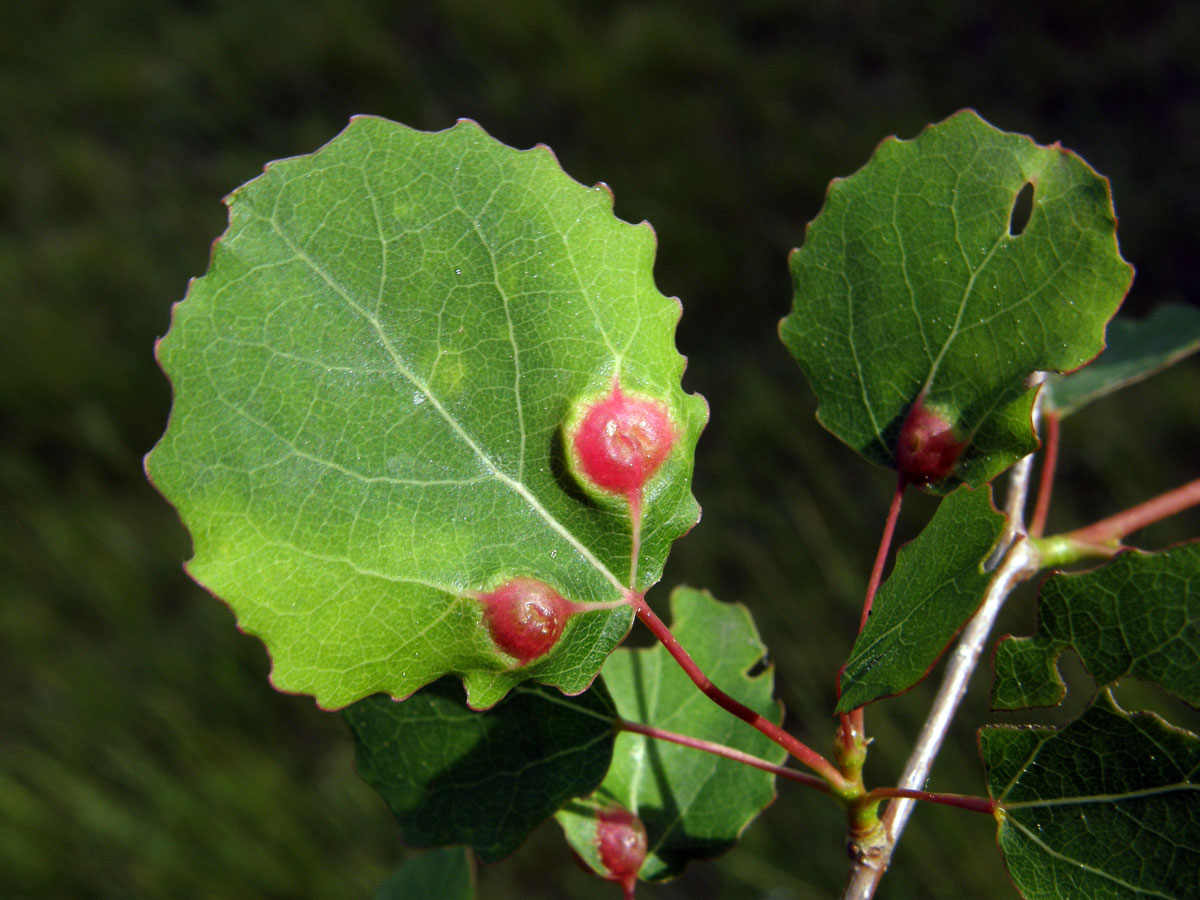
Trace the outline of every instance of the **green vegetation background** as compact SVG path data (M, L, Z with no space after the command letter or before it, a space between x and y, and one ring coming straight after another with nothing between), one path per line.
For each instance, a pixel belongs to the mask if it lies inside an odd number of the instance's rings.
M236 631L230 612L183 577L189 542L172 511L144 481L139 460L164 428L170 393L151 348L226 220L219 199L274 158L312 151L356 113L375 113L433 130L468 115L513 146L548 143L574 178L611 184L619 216L658 228L660 287L684 299L679 345L691 359L687 384L710 398L713 420L700 444L696 488L705 519L674 553L665 584L685 581L750 605L772 649L791 722L821 746L831 734L832 676L847 650L892 479L853 458L815 425L811 395L774 334L791 298L784 258L819 209L827 180L858 168L878 142L972 105L997 125L1074 148L1114 181L1124 254L1140 268L1129 307L1200 298L1194 248L1200 228L1200 6L1180 2L1042 3L653 0L624 6L583 2L162 2L11 3L0 31L0 763L0 897L365 897L405 853L380 802L353 774L349 735L338 718L269 688L263 647ZM1196 475L1200 372L1195 361L1070 420L1052 527L1077 525ZM647 898L813 898L834 896L845 875L838 819L825 799L788 786L738 850ZM918 810L883 898L1011 897L987 819L954 811ZM480 875L486 899L616 896L577 871L551 825L511 859ZM872 780L894 779L931 694L928 685L870 710ZM938 789L982 791L972 728L986 720L983 680L935 774ZM1196 517L1150 530L1151 547L1196 531ZM931 506L912 502L901 527L911 537ZM1027 631L1034 619L1026 596L1006 627Z

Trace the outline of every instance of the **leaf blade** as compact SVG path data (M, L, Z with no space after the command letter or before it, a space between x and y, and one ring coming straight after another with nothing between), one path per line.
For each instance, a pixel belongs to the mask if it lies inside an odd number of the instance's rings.
M516 687L503 702L482 713L465 707L461 690L452 678L442 679L400 703L378 695L358 702L342 712L356 739L356 762L360 776L377 791L397 818L404 841L419 848L461 843L474 849L484 861L495 861L514 851L528 833L568 800L592 791L608 769L614 743L612 700L601 685L578 697L565 697L547 686L526 684Z
M1133 271L1119 256L1108 184L1073 154L995 129L969 110L927 129L913 141L886 140L862 170L830 185L825 205L790 260L795 291L793 310L780 324L781 337L804 370L819 400L818 420L829 430L872 462L893 466L898 431L909 408L921 397L971 441L947 487L960 480L978 486L1036 447L1029 413L1034 394L1025 381L1034 370L1066 371L1080 366L1103 349L1103 330L1128 288ZM1023 186L1035 184L1033 210L1027 227L1017 236L1009 232L1010 211Z
M638 878L654 880L676 876L691 859L709 858L729 848L756 814L774 799L774 775L693 749L623 732L617 738L613 765L594 796L566 807L557 817L575 851L587 861L594 856L594 810L614 803L638 815L646 826L650 849ZM783 750L703 697L661 646L640 650L619 649L606 664L603 677L613 696L619 717L727 745L779 764L786 755ZM770 669L752 678L747 673L762 661L765 650L747 610L739 605L720 603L707 593L679 587L671 594L672 631L707 674L732 696L776 722L782 718L779 704L772 699L773 674Z
M866 626L857 638L843 670L837 712L846 713L878 698L904 692L924 677L960 629L979 606L992 575L982 568L1003 530L1006 517L992 507L990 485L979 491L961 487L942 500L933 518L917 538L898 552L894 570L881 587Z
M475 900L474 873L472 862L465 847L449 847L430 851L403 863L380 887L376 893L375 900L462 900Z
M1089 572L1054 574L1044 582L1040 592L1038 629L1033 636L1018 638L1008 636L998 642L994 655L993 709L1010 709L1059 705L1065 696L1065 687L1057 671L1057 660L1064 649L1073 648L1100 687L1111 686L1127 675L1155 683L1194 706L1200 706L1200 542L1191 542L1157 553L1130 551Z
M1065 375L1052 374L1046 379L1044 405L1064 418L1107 394L1144 379L1200 350L1200 310L1181 304L1163 304L1142 320L1131 320L1118 316L1108 324L1105 351L1094 361L1078 371Z
M1062 897L1195 897L1200 868L1200 742L1195 735L1173 728L1152 714L1125 714L1106 692L1080 719L1061 729L994 727L980 729L980 748L988 773L989 792L1001 807L998 841L1016 886L1028 900L1055 900Z
M679 304L660 295L652 280L654 234L613 218L610 193L571 181L547 150L513 151L466 121L444 132L423 133L380 119L360 118L315 154L275 163L230 197L230 228L216 245L208 274L192 284L158 353L176 391L171 423L147 462L152 480L177 507L195 542L189 573L236 609L241 626L267 643L279 689L312 694L332 709L379 690L400 697L450 671L464 675L474 706L488 706L528 676L576 693L585 689L632 622L628 608L583 613L551 656L519 671L488 642L474 596L516 575L540 578L574 602L618 601L631 563L628 515L582 494L564 470L559 429L575 399L607 386L612 377L669 403L681 436L647 498L638 573L642 589L657 580L671 542L694 524L699 510L690 493L691 455L706 414L703 400L680 389L683 360L673 346Z

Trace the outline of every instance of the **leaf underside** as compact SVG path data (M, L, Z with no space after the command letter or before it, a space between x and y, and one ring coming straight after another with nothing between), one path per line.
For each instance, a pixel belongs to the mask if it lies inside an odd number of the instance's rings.
M405 862L382 884L376 893L375 900L471 900L475 897L473 867L467 850L462 847L450 847L430 851Z
M1102 350L1105 324L1115 311L1132 281L1132 268L1119 257L1109 185L1080 158L1058 146L1039 146L1027 137L998 131L969 110L928 128L913 140L886 139L859 173L831 183L822 212L808 227L804 245L791 254L794 309L780 324L781 337L804 370L819 401L818 418L825 427L872 462L893 466L897 437L908 410L920 396L970 444L951 475L934 489L987 482L1037 445L1030 413L1035 392L1026 381L1035 370L1068 371L1084 364ZM1024 230L1009 232L1015 201L1025 185L1033 185L1032 211Z
M707 415L704 401L679 387L684 361L673 345L680 304L663 296L653 283L654 232L615 219L610 191L574 183L544 146L521 152L502 145L470 121L430 134L377 118L355 118L340 136L311 155L280 161L229 197L230 227L215 245L208 274L193 282L157 352L176 396L169 428L146 462L153 482L175 505L195 542L188 573L233 607L242 628L262 638L272 656L274 684L282 690L313 694L324 708L337 708L376 691L402 698L448 672L463 676L472 706L486 708L527 677L576 693L585 690L632 622L628 607L577 614L552 653L521 669L490 642L476 596L516 576L538 578L574 602L619 601L631 570L628 508L586 495L566 472L559 431L575 400L620 384L667 403L679 432L676 448L648 488L637 585L643 589L659 578L669 545L699 517L689 486L695 441Z
M579 697L565 697L550 687L533 684L519 685L500 704L482 713L465 707L462 689L453 678L443 678L400 703L381 695L360 701L342 712L354 734L359 775L380 794L400 824L403 840L418 848L460 843L474 849L483 861L495 861L512 853L532 830L570 799L591 792L606 774L613 751L615 711L610 697L600 684Z
M709 858L730 848L747 825L775 796L774 775L711 754L629 733L619 734L611 767L599 789L587 801L568 804L557 816L574 851L596 871L602 872L595 845L595 808L615 805L636 813L646 826L649 852L638 877L646 881L676 876L690 860ZM608 659L602 674L621 718L719 743L780 764L786 752L702 695L661 645L641 650L620 649ZM717 601L707 593L680 587L671 596L672 632L711 679L730 695L776 723L782 719L779 704L772 699L773 669L752 676L747 673L762 662L765 650L746 608Z
M1032 636L999 641L994 656L993 708L1003 709L1052 706L1062 702L1066 691L1056 665L1062 651L1073 648L1099 686L1108 686L1129 675L1156 684L1200 708L1200 542L1192 542L1157 553L1125 552L1099 568L1084 573L1056 574L1047 579L1040 590L1038 631Z
M1200 310L1181 304L1164 304L1143 320L1128 320L1121 316L1114 318L1107 328L1105 350L1094 362L1074 373L1049 376L1044 387L1043 410L1056 412L1061 418L1074 413L1089 403L1121 388L1150 376L1200 350Z
M865 628L858 637L843 671L837 712L848 712L878 698L904 692L923 678L982 601L983 593L992 576L982 568L1003 529L1007 518L992 506L990 485L976 491L963 486L946 497L920 536L899 551L893 572L880 588Z
M1171 727L1152 714L1126 714L1105 691L1079 720L1060 729L989 727L979 732L990 792L1001 807L998 841L1017 889L1029 900L1120 900L1149 897L1182 900L1198 897L1200 886L1200 739Z

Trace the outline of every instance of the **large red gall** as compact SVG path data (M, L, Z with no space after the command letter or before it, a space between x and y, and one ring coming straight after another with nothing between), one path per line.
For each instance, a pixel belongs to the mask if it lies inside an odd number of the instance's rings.
M493 640L499 649L516 659L523 666L544 655L557 643L573 610L573 604L561 596L551 587L535 579L522 577L512 579L493 591L479 596L484 606L484 617Z
M625 394L615 383L610 393L589 406L569 437L576 465L582 475L602 491L625 496L640 490L658 470L673 448L676 440L676 432L665 404L655 400Z
M959 440L951 423L924 405L920 397L910 410L901 429L896 451L897 467L907 481L920 485L926 485L942 480L952 472L959 457L967 445L967 441Z
M646 857L648 843L645 827L637 816L623 808L613 807L597 812L596 839L600 860L605 869L605 878L620 883L627 896L632 896L638 873Z

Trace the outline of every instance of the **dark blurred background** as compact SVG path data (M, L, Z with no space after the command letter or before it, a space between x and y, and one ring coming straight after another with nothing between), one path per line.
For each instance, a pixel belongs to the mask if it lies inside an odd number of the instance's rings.
M171 509L144 481L140 459L162 432L171 399L151 348L226 221L220 199L274 158L308 152L333 137L354 113L373 113L432 130L472 116L507 144L549 143L571 176L613 186L618 216L657 227L659 287L684 301L678 344L691 359L686 384L709 397L713 418L699 450L695 488L705 519L675 551L664 584L687 582L749 605L769 640L792 727L823 748L832 734L832 675L848 649L893 477L858 460L814 424L812 396L774 334L791 300L785 257L819 209L827 181L861 167L877 142L971 106L996 125L1074 148L1113 181L1124 253L1139 269L1126 309L1140 315L1161 302L1200 299L1195 247L1200 229L1200 5L1191 3L752 0L736 3L660 0L633 4L505 2L182 2L6 3L0 35L0 832L0 897L365 897L406 853L383 806L353 773L350 739L339 718L269 688L263 647L237 631L231 613L182 575L190 543ZM1069 419L1051 529L1073 527L1196 476L1200 367L1194 360ZM737 850L646 897L803 899L835 896L846 871L838 813L824 798L789 785ZM881 898L1012 897L986 816L919 809ZM480 873L482 898L616 897L617 890L578 873L551 824L511 859ZM867 774L876 783L895 778L932 693L929 684L868 711L876 743ZM973 729L990 719L977 689L932 780L938 790L983 791ZM1196 515L1149 529L1141 542L1152 547L1200 531ZM1033 626L1032 598L1017 596L1005 627L1024 632ZM933 507L918 497L906 506L901 535L911 537Z

